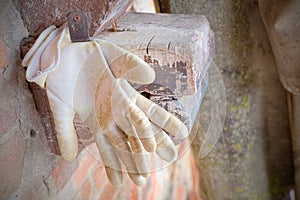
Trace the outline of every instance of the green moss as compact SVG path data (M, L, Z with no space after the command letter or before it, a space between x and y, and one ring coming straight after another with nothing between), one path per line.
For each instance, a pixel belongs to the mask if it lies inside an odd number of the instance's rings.
M236 187L235 190L236 192L241 193L245 192L245 189L240 187Z
M240 151L241 149L241 144L237 144L239 143L233 145L233 149L236 151Z

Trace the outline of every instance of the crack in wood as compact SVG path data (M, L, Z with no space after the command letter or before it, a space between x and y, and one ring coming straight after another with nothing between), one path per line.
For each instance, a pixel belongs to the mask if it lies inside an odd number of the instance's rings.
M149 48L150 44L154 38L155 36L154 34L152 37L148 42L146 48L146 54L149 54Z

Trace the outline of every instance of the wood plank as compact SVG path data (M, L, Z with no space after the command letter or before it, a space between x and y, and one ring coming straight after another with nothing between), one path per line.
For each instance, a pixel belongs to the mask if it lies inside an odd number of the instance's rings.
M142 58L152 66L156 72L156 79L153 84L145 85L134 85L137 89L157 95L174 95L179 96L195 94L201 86L201 82L205 77L205 73L212 58L214 47L213 33L210 28L209 23L205 17L200 15L184 15L178 14L174 15L166 14L128 13L117 21L119 32L111 32L111 28L95 37L110 41L125 49L129 50Z

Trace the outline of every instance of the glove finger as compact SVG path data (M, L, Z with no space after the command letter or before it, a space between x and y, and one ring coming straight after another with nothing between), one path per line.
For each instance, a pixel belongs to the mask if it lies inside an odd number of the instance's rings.
M117 125L119 127L123 130L126 135L136 136L136 131L133 123L131 122L129 118L129 114L130 106L132 105L131 101L128 96L120 86L118 86L113 89L112 100L112 108L113 118Z
M112 97L112 102L118 102L116 106L112 106L113 113L113 117L118 126L129 136L139 137L143 142L144 146L147 151L151 152L155 151L156 147L155 138L154 138L150 123L146 115L135 105L131 101L120 85L114 89Z
M25 56L22 61L22 65L24 66L28 66L33 60L32 59L35 54L38 58L39 58L44 49L45 49L51 40L56 36L55 31L56 31L56 27L54 26L50 26L41 33L33 45L30 49ZM41 60L39 59L38 59L34 62L38 62ZM38 54L37 51L40 51ZM39 67L39 66L40 65L36 66Z
M123 164L124 164L131 179L136 185L141 186L145 184L146 182L146 178L138 172L135 162L133 158L133 155L129 146L127 142L126 143L127 139L124 133L116 126L111 126L111 129L106 131L106 135L107 137L115 148Z
M122 185L123 180L123 176L122 172L114 169L107 166L105 166L105 169L107 177L111 183L115 186L119 186Z
M144 186L146 184L147 178L147 177L142 176L144 175L133 173L128 173L128 174L130 178L136 185L140 186Z
M128 96L134 101L135 100L136 101L136 105L141 109L150 120L152 122L164 130L169 134L176 139L182 139L187 138L189 134L188 129L179 119L164 109L140 94L126 81L122 80L120 80L120 84L123 89Z
M47 95L49 100L50 108L52 112L54 120L55 128L55 129L57 133L57 138L62 157L66 160L70 161L74 159L76 156L78 152L78 143L76 131L75 131L73 122L74 114L73 109L68 106L62 102L49 90L47 90Z
M22 64L28 66L26 73L26 79L30 82L34 82L40 86L40 87L45 88L45 82L48 74L53 71L57 68L60 56L59 53L58 44L60 40L63 35L63 27L56 29L53 25L42 32L38 39L30 50L23 59Z
M156 143L151 126L151 124L147 117L138 107L133 104L132 103L129 107L129 119L134 126L138 137L139 139L142 143L146 151L150 152L154 152L156 149Z
M152 124L152 128L155 134L155 138L157 145L157 149L156 151L159 156L164 160L168 162L171 162L177 159L178 153L177 149L174 143L163 130L156 126L157 125Z
M116 78L122 78L129 81L142 84L148 84L154 81L155 77L155 72L150 65L136 55L132 53L113 44L106 41L98 40L99 43L106 59L109 65L111 70Z
M133 157L134 160L136 164L137 169L139 173L143 173L147 174L151 169L151 155L147 152L145 151L141 142L139 139L139 138L132 136L128 136L129 141L131 146L132 151L134 152Z
M138 96L136 104L148 117L151 121L152 122L164 130L172 136L177 139L183 139L187 137L188 137L188 130L186 126L176 117L170 113L168 112L163 108L159 106L153 102L141 96Z
M111 183L116 186L121 185L123 181L122 169L121 162L117 153L104 134L100 133L96 133L95 136L96 143L102 160L105 167L107 176Z
M131 173L138 173L138 171L135 162L133 158L133 153L128 143L127 144L128 139L122 131L116 126L111 126L110 130L106 130L106 133L105 133L107 137L111 143L115 148L122 162L125 166L128 172Z

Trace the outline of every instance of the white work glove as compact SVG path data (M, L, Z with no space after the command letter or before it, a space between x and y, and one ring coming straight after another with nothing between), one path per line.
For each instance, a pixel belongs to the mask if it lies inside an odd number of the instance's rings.
M163 130L167 132L175 138L182 139L188 136L188 129L180 120L138 93L127 83L123 79L136 83L143 84L151 83L155 77L155 71L146 63L135 55L103 40L93 40L88 42L72 43L70 39L68 28L64 27L58 29L53 26L46 29L39 37L33 46L23 59L22 66L28 66L26 77L28 81L37 83L46 90L54 120L57 137L62 157L67 160L71 160L76 157L78 150L77 136L73 124L75 114L86 124L95 136L96 142L109 179L114 185L120 185L122 181L122 161L132 180L138 185L144 184L150 168L148 152L156 151L161 158L167 161L173 161L178 155L174 144Z

